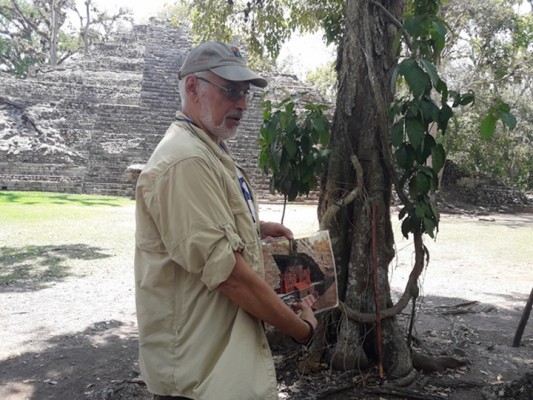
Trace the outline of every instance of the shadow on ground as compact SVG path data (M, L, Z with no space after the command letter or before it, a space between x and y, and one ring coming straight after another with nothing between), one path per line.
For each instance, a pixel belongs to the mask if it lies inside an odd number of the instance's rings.
M128 326L119 321L102 321L89 326L83 331L72 334L53 337L47 341L48 348L41 352L32 352L24 353L0 362L0 399L7 400L32 399L32 400L49 399L65 400L110 399L117 398L120 392L137 393L123 398L131 398L141 399L148 394L145 387L138 378L137 365L137 334L134 326Z
M138 354L136 326L116 320L96 322L82 331L71 334L52 337L46 341L47 348L40 352L28 352L0 361L0 398L4 400L27 399L37 400L46 399L90 400L101 399L125 400L135 399L146 400L151 398L145 387L139 379L137 361ZM494 304L471 302L462 299L426 296L418 312L415 333L418 348L434 355L456 354L459 349L469 362L465 368L440 373L420 374L415 389L422 394L446 393L449 400L471 400L482 399L479 388L516 379L531 368L533 349L533 329L531 322L524 335L523 345L518 348L511 348L511 342L521 311L503 309ZM371 371L354 371L346 373L338 373L327 368L311 376L302 376L297 371L296 364L300 349L290 350L276 350L279 383L278 390L282 397L294 400L308 400L312 395L342 387L337 395L324 397L328 399L378 399L380 395L372 396L368 386L374 383L379 387L380 383ZM406 326L408 314L404 313L399 318L402 326Z
M103 252L101 248L82 244L72 244L70 245L50 245L15 247L0 247L0 293L4 292L15 291L19 292L37 290L45 288L52 282L59 282L73 274L70 260L95 260L112 256Z

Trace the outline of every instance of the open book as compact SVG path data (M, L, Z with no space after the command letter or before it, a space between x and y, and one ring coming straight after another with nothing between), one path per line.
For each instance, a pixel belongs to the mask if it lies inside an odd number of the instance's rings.
M317 313L338 306L338 300L336 270L328 231L319 231L311 235L289 241L285 238L270 238L262 241L262 247L265 265L265 278L283 300L289 305L294 302L304 301Z

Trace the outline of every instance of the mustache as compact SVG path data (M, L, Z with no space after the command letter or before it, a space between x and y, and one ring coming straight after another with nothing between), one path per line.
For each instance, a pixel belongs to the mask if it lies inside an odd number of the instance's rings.
M238 119L242 119L245 112L238 110L235 111L230 113L226 115L226 117L231 118Z

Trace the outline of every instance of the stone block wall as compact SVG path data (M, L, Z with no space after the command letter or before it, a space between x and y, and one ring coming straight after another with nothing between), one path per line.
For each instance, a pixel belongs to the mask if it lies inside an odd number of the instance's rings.
M119 35L114 41L99 45L87 59L80 57L54 69L45 69L22 81L0 73L0 190L29 190L133 196L136 176L135 169L130 167L144 164L172 121L181 101L177 92L177 73L192 45L191 37L185 29L154 21L148 25L135 26L131 32ZM262 117L257 96L245 116L238 135L229 144L239 163L248 170L261 197L279 201L268 193L268 179L257 167L258 152L257 139ZM306 89L292 76L272 75L269 86L293 90Z

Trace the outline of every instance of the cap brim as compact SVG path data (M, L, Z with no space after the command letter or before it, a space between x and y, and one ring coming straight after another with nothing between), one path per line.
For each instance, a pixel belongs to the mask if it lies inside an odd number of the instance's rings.
M242 82L244 81L249 82L253 85L261 88L265 88L268 84L267 80L263 78L251 70L243 66L230 65L232 66L224 66L212 68L210 70L217 75L227 80L232 81Z

